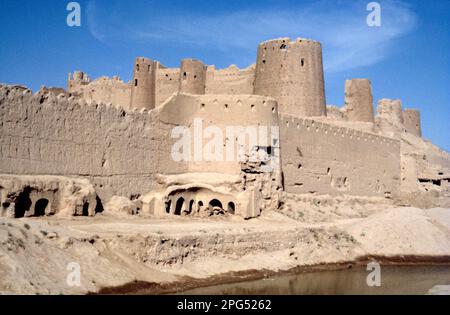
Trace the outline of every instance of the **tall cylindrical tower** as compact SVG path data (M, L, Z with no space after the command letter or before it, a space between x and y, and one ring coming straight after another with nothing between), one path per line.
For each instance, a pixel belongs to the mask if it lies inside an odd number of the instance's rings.
M373 98L371 88L371 84L370 80L366 79L353 79L351 80L346 80L345 85L345 104L346 114L349 121L374 122L373 103Z
M312 40L300 39L292 41L288 38L282 38L264 42L259 45L258 50L254 88L254 94L274 97L278 102L280 112L297 116L326 116L326 110L325 93L321 43Z
M155 93L156 71L156 62L148 58L138 57L135 62L134 67L132 86L131 93L131 108L142 108L153 109L155 106Z
M406 130L410 133L420 137L422 136L421 127L421 122L420 113L418 110L412 109L405 109L403 113L404 126Z
M184 93L197 94L205 94L206 72L207 67L200 61L192 59L184 59L181 61L180 74L180 82L179 91Z

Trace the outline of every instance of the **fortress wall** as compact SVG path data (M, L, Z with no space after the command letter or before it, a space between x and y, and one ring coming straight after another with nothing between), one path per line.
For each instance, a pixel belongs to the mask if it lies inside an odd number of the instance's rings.
M172 126L163 124L149 112L129 111L111 106L101 105L88 105L81 99L72 99L58 98L54 95L38 93L33 96L31 91L0 85L0 173L11 174L41 175L43 174L82 177L89 178L104 202L114 194L128 196L147 193L151 190L153 184L152 179L155 172L159 167L159 161L169 155L170 146L167 142Z
M129 84L123 82L117 78L109 78L103 77L98 79L91 82L83 88L83 97L87 100L92 101L96 103L109 103L126 108L130 107L131 92L131 88Z
M321 44L315 41L304 39L298 39L292 42L288 37L264 42L259 45L255 74L254 94L270 96L275 98L279 105L280 113L296 116L326 116L326 110L324 81Z
M180 68L158 68L157 72L156 87L156 106L160 105L169 98L172 94L177 92L179 88L180 80Z
M395 195L399 186L400 174L400 141L364 132L315 121L307 118L295 118L289 115L280 116L281 155L285 191L292 193L304 193L337 195L342 194L366 196L383 196Z
M253 94L255 73L255 66L253 65L241 70L232 64L229 68L216 70L214 66L208 66L206 74L206 85L205 94L228 94L232 95L247 94Z
M237 159L230 161L226 160L225 152L229 146L233 146L236 153L237 151L236 142L233 141L232 137L227 137L227 127L239 126L255 128L264 127L278 126L278 118L277 105L274 99L260 96L250 95L201 95L179 94L174 96L166 103L162 107L158 108L161 121L167 124L185 126L189 129L192 136L191 143L192 152L190 161L179 163L184 165L188 168L190 172L214 172L230 174L239 174L241 170L241 166ZM207 135L205 128L212 127L216 127L223 136L222 141L220 141L223 152L222 161L206 161L202 156L200 161L195 161L194 154L195 146L194 142L196 137L200 139L200 145L205 148L214 135ZM193 124L195 118L200 120L203 131L199 136L195 132ZM168 164L163 171L169 174L173 174L177 173L181 170L173 167ZM262 137L256 139L263 145L269 144L261 143Z
M344 121L348 120L346 118L345 111L338 107L333 105L328 105L326 106L327 118L333 119L337 121Z

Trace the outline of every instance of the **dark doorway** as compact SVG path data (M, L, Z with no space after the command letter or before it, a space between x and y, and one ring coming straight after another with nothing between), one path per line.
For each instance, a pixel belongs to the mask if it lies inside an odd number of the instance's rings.
M170 200L169 199L166 203L166 213L169 214L170 212L171 205L172 201Z
M43 198L44 199L40 199L36 202L34 210L34 216L45 216L46 212L45 212L49 202L47 199Z
M23 191L18 196L16 200L15 209L15 218L19 218L24 217L25 213L30 209L32 202L30 198L29 197L31 191L31 187L25 187Z
M188 209L189 213L192 213L194 205L194 200L191 200L189 204L189 211Z
M83 205L82 215L85 216L89 216L89 203L87 202L86 201Z
M175 209L175 213L173 214L177 215L181 215L182 208L185 200L184 199L183 197L180 197L177 201Z

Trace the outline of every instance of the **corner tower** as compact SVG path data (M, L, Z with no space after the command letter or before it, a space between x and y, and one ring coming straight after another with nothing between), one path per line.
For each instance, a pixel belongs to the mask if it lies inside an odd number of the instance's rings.
M156 71L157 63L150 59L141 57L137 57L134 65L133 78L131 92L131 108L140 108L153 109L155 106L155 95Z
M284 113L296 116L326 116L326 108L321 44L316 41L299 38L292 42L289 38L282 38L264 42L259 45L258 50L254 88L254 94L274 97L278 101L280 113Z
M200 61L192 59L184 59L181 61L180 74L180 82L179 91L183 93L198 94L205 94L206 74L207 67Z

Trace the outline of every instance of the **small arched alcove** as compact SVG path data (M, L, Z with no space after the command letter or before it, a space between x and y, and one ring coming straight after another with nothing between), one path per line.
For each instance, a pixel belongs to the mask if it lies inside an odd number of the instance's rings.
M197 213L198 211L199 213L202 209L204 205L205 204L201 201L198 201Z
M213 199L209 202L209 206L212 207L218 207L223 209L222 203L217 199Z
M228 213L233 214L235 214L235 206L234 202L229 202L228 205L227 209Z

